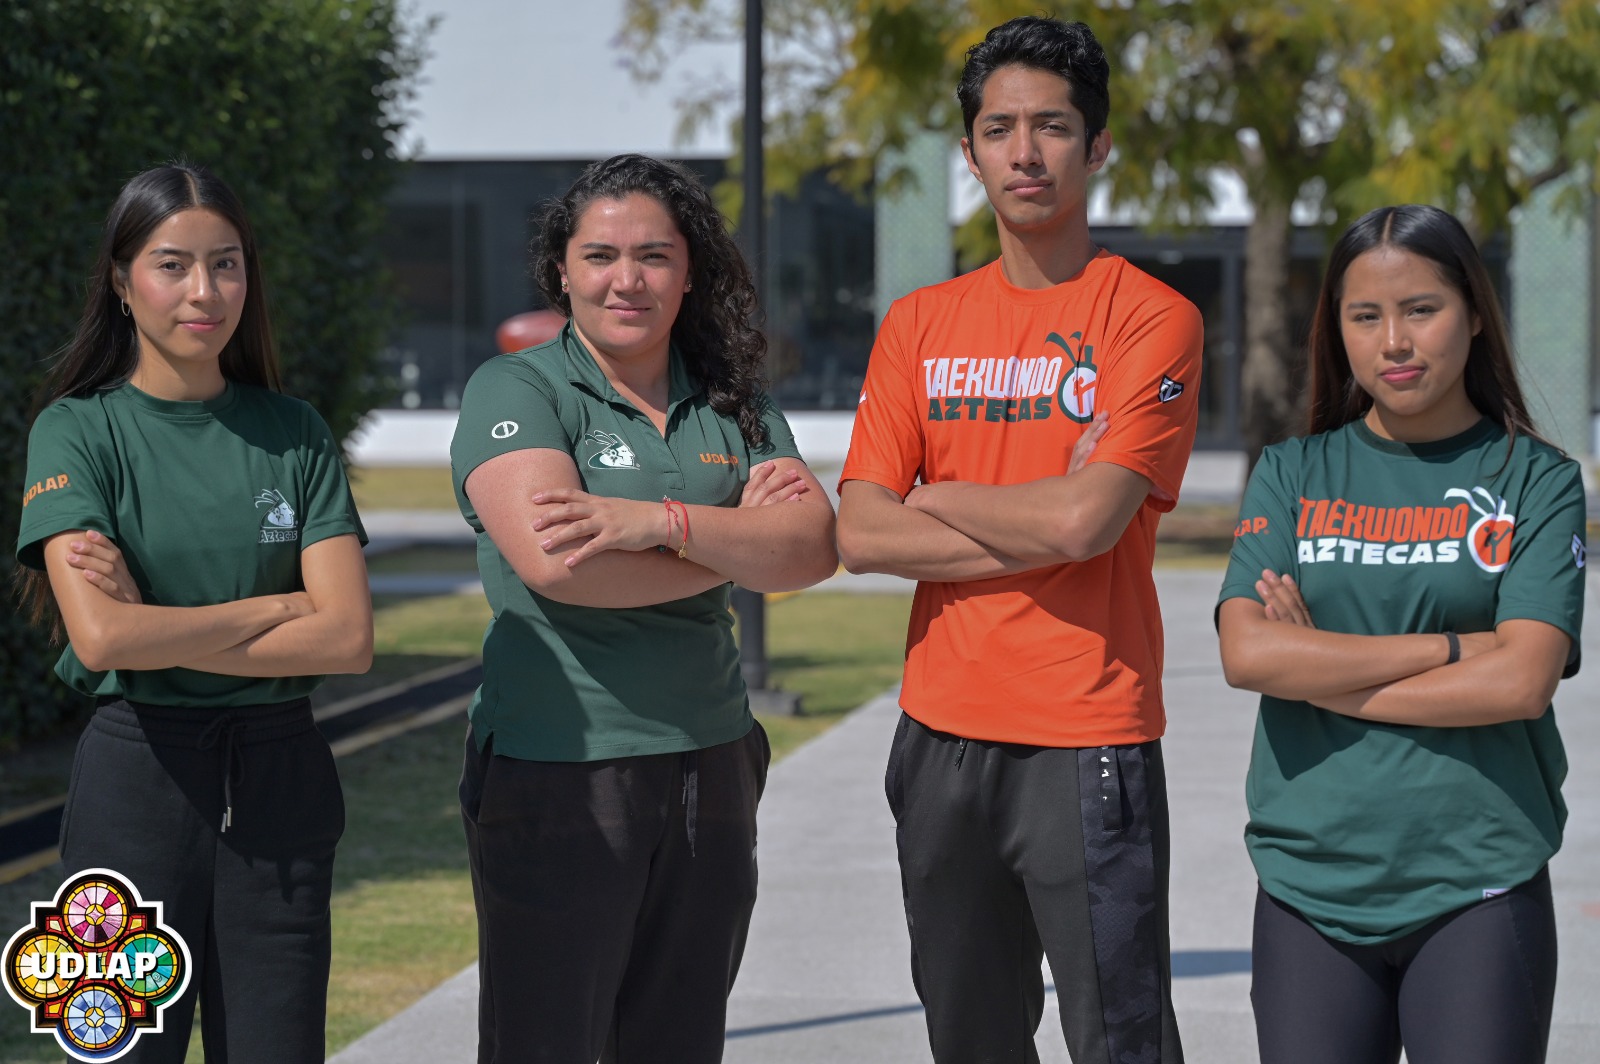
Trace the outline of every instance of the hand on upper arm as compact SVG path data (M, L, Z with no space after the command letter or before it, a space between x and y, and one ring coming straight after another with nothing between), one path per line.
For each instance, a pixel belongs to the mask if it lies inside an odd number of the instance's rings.
M548 534L541 535L533 525L543 515L555 509L557 504L535 505L533 497L538 491L583 488L576 465L567 452L549 448L529 448L499 455L482 463L467 476L464 488L488 536L526 583L535 584L540 573L556 577L564 566L562 557L547 552L538 545Z
M85 570L75 567L69 559L77 554L72 543L86 543L86 530L68 530L51 536L44 542L43 553L51 588L70 642L80 646L92 639L107 616L119 604L119 600L98 588L85 577Z
M142 596L121 551L113 541L97 531L89 530L81 535L71 537L69 543L70 552L65 559L87 582L115 600L136 605L142 603Z

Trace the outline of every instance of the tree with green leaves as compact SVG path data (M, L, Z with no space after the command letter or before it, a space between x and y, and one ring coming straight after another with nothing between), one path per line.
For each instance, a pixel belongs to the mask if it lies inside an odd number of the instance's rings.
M247 206L258 237L287 391L313 403L341 439L385 393L376 357L391 334L395 307L374 241L386 219L388 193L399 174L397 143L421 57L421 33L400 17L398 0L269 0L243 5L224 0L44 0L0 9L0 140L9 156L0 181L0 316L0 369L11 401L0 411L0 477L16 504L0 507L0 580L10 584L33 397L52 356L73 334L105 212L127 177L179 155L210 166L235 188ZM65 688L48 675L57 652L12 609L0 611L0 741L48 729L68 703Z
M1112 58L1111 125L1117 149L1102 175L1114 206L1132 208L1152 226L1200 225L1226 177L1242 185L1254 212L1246 237L1242 428L1249 456L1298 428L1302 359L1287 313L1292 213L1334 226L1385 202L1429 201L1463 215L1479 233L1495 233L1536 189L1577 169L1600 174L1600 5L1588 0L1301 0L1080 0L1057 6L1056 16L1088 22ZM961 135L954 91L964 53L992 26L1038 8L1029 0L768 0L772 53L822 58L792 64L768 91L777 112L769 131L770 171L779 183L819 164L864 183L874 157L920 128ZM681 43L717 28L737 34L741 7L731 0L630 0L624 35L648 75ZM958 237L966 260L993 258L993 226L984 211ZM821 37L823 47L788 36L800 32Z

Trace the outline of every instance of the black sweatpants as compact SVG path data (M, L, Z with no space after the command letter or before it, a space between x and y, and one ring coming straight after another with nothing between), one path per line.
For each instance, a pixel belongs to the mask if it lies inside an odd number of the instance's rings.
M1545 1060L1551 1022L1557 963L1556 929L1548 872L1543 870L1531 880L1502 894L1454 911L1391 943L1355 946L1325 937L1293 908L1258 889L1254 931L1252 996L1262 1064L1395 1064L1403 1047L1410 1064L1539 1064Z
M740 740L696 751L570 763L521 760L492 753L492 736L481 753L469 729L460 793L478 916L480 992L479 1064L594 1064L597 1059L618 1064L711 1064L723 1058L727 999L741 960L756 893L756 811L771 753L759 722Z
M924 1006L933 1056L941 1064L1038 1060L1033 1039L1043 1012L1042 954L1050 959L1066 1042L1075 1064L1182 1064L1182 1051L1171 1002L1167 886L1170 853L1164 772L1159 743L1077 749L986 742L935 732L902 713L889 758L885 787L895 820L914 981Z
M198 709L113 702L100 706L79 743L61 831L61 857L68 874L89 867L107 868L130 880L145 901L163 903L163 920L185 939L194 968L187 990L164 1009L162 1033L142 1032L123 1064L179 1064L185 1059L197 997L201 1005L203 1042L207 1064L319 1064L325 1057L325 1014L330 955L330 903L334 849L344 827L344 803L331 751L313 721L308 699L268 706ZM231 805L232 820L224 832L223 819Z

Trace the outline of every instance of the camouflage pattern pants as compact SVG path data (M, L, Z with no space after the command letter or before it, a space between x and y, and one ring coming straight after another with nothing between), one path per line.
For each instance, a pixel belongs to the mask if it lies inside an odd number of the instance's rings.
M1169 827L1160 743L1076 749L1048 748L970 740L934 731L902 714L892 747L884 783L895 819L914 980L924 1006L934 1060L940 1064L1038 1060L1033 1038L1043 1013L1042 956L1049 956L1066 1042L1075 1064L1182 1064L1183 1055L1171 1002L1168 915Z

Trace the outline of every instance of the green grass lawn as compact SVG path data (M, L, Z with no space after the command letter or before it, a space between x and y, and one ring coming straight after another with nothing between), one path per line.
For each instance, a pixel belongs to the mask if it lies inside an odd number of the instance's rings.
M333 907L334 947L329 999L328 1046L330 1054L408 1005L475 958L475 921L456 798L465 723L455 718L411 731L342 759L339 766L346 797L347 829L339 849ZM838 721L845 713L898 681L910 598L904 595L870 596L806 593L769 604L769 662L774 683L801 694L807 715L797 718L763 718L777 759ZM388 678L477 654L488 610L479 596L444 596L419 599L381 599L375 602L378 658L374 671ZM62 1059L52 1040L26 1033L27 1013L0 1000L0 1061L28 1064ZM26 920L29 902L52 896L63 874L58 865L0 887L0 927L6 937ZM197 1031L187 1059L197 1064L202 1058Z
M359 511L396 509L457 511L449 467L367 467L350 469L352 489Z

